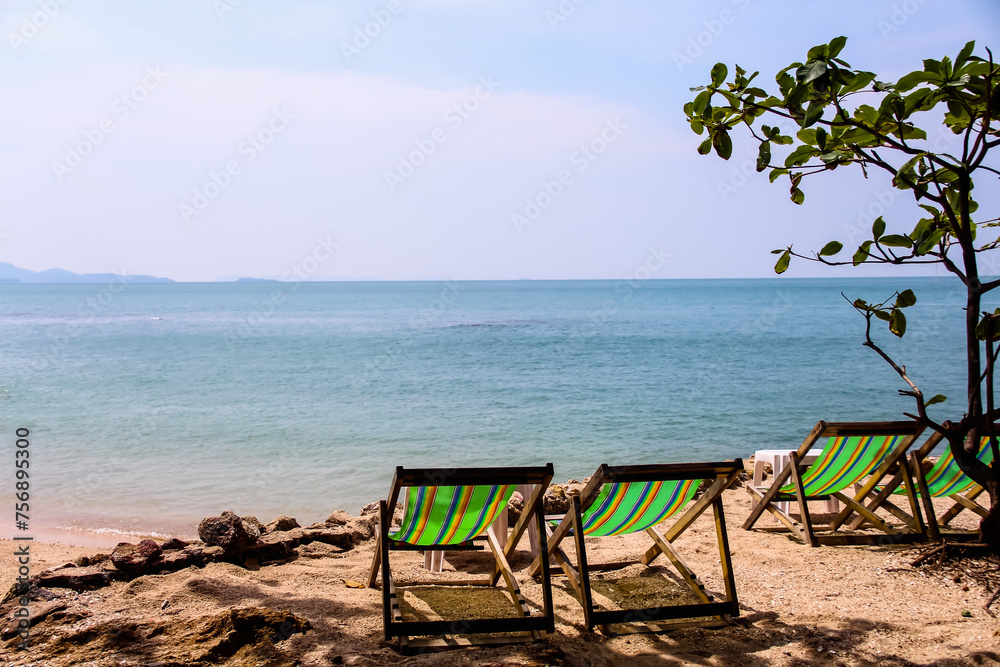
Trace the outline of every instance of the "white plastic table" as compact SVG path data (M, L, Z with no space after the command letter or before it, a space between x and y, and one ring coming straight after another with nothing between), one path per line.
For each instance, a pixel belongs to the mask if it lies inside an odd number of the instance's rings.
M790 462L790 453L795 450L783 449L779 450L759 450L755 452L755 459L753 485L759 487L763 485L764 468L767 464L771 465L775 478ZM824 453L819 450L810 450L801 461L809 466ZM826 507L828 513L837 513L840 509L840 502L834 498L827 498ZM775 503L777 509L787 513L789 510L790 502L783 502Z

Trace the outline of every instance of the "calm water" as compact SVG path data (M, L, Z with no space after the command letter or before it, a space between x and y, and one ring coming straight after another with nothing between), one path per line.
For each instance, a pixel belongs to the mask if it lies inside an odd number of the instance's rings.
M0 453L12 470L14 429L31 429L32 525L191 533L200 518L227 508L268 521L281 512L311 523L339 507L353 512L386 493L394 465L556 464L557 479L587 476L600 462L631 463L712 460L751 455L756 448L795 447L817 420L897 419L913 402L895 395L902 383L874 353L862 347L863 321L839 294L875 300L910 286L918 295L905 341L888 343L928 394L962 395L961 296L953 279L654 281L632 284L613 281L425 283L0 285ZM958 400L934 407L942 414L961 410Z

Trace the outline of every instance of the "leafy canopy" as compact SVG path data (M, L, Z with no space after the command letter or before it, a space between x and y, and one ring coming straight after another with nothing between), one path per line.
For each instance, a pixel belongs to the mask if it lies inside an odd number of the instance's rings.
M996 238L976 244L979 229L998 226L998 219L973 221L978 205L971 196L974 172L981 169L1000 176L1000 171L985 162L989 149L1000 143L1000 130L994 118L1000 103L997 81L1000 70L993 62L973 55L975 43L969 41L953 61L949 58L923 60L923 69L907 74L894 83L880 82L872 72L855 70L839 56L848 40L841 36L809 50L806 63L794 62L775 76L779 94L771 94L753 84L759 73L749 74L737 65L731 82L726 64L718 63L711 70L711 84L691 89L699 94L683 107L693 132L706 137L697 150L702 154L714 152L727 161L733 153L732 131L743 124L759 145L756 170L769 172L770 181L788 177L792 202L802 204L806 196L800 186L804 177L857 163L867 177L872 168L890 173L895 189L910 190L925 214L907 234L886 233L886 222L881 216L874 221L870 238L861 243L849 260L831 260L843 251L843 244L832 240L818 252L805 255L795 252L792 246L772 251L779 256L774 271L783 274L794 256L834 265L872 263L941 263L975 290L984 293L998 284L979 285L974 254L995 248L1000 241ZM933 151L925 131L918 126L919 115L942 107L944 124L958 137L953 152ZM873 306L859 301L854 306L887 322L891 331L901 337L906 329L902 310L916 301L908 290L893 302ZM795 127L794 134L783 132L778 123ZM770 125L756 120L777 119ZM961 257L948 256L955 248ZM783 160L772 153L781 151Z

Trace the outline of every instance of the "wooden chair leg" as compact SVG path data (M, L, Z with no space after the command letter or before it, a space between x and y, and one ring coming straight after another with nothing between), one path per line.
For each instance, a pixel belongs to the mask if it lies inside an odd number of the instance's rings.
M594 623L592 618L593 604L588 565L585 544L585 537L582 529L580 497L574 495L572 499L573 505L571 509L573 524L573 533L576 545L578 570L579 574L582 594L581 602L584 610L585 624L588 629L593 627Z
M374 553L367 583L367 588L373 588L376 584L381 563L381 558L382 554L381 549L381 536L377 533Z
M790 452L790 463L789 467L792 479L796 490L796 494L800 508L800 515L806 538L809 545L813 547L819 546L819 543L814 533L810 518L803 484L799 470L799 457L797 452Z

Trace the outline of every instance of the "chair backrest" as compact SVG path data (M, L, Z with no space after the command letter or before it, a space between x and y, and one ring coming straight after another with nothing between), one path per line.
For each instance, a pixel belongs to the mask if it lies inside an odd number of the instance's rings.
M407 489L406 509L400 527L390 535L390 539L416 545L445 545L465 542L481 534L496 518L509 501L515 487L511 485L488 485L464 486L431 486L411 487Z
M979 486L959 468L952 454L950 446L946 446L945 451L925 476L928 491L931 497L943 497L966 492ZM988 466L992 463L993 455L988 436L981 438L980 450L976 457ZM893 492L897 494L905 494L905 489L900 488Z
M597 536L609 536L642 531L663 521L683 508L693 498L701 480L681 480L611 483L604 484L596 500L582 515L583 534Z
M742 459L729 462L657 464L650 465L616 466L601 465L580 494L582 527L584 535L607 536L642 531L663 521L685 508L694 497L702 481L724 479L743 469Z
M851 486L874 471L903 439L916 437L911 433L889 434L881 433L868 435L860 434L847 434L837 435L829 438L821 456L810 465L802 477L803 488L806 496L817 496L835 493ZM783 493L794 493L796 488L792 482L779 489Z
M419 546L452 545L466 542L484 532L506 506L517 485L535 485L535 490L530 501L526 499L524 511L530 514L538 510L541 502L540 491L547 487L553 475L553 467L551 463L544 466L471 468L430 468L408 469L397 466L386 506L395 507L400 493L406 492L406 508L400 527L388 536L390 540Z

